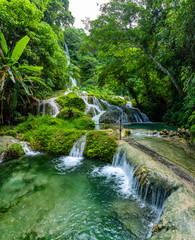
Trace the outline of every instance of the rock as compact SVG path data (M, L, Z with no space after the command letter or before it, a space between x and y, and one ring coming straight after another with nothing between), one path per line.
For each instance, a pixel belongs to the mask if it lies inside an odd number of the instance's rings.
M189 138L190 137L190 133L189 129L186 129L186 134Z
M158 226L158 223L154 223L153 225L153 229L154 228Z
M171 137L175 136L174 132L172 131L170 131L169 134L170 138Z
M154 129L153 134L157 134L158 132L159 131L155 130Z

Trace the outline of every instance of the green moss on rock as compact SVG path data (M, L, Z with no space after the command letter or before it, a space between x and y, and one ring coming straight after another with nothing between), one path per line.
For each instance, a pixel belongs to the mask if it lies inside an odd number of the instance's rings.
M76 93L72 92L66 95L60 96L57 100L56 98L56 102L63 108L68 107L78 108L77 109L84 112L85 110L86 105L85 104L84 100L77 95Z
M84 116L85 114L81 111L79 111L79 110L75 108L71 108L65 107L62 111L61 110L59 114L58 112L57 118L61 118L65 120L70 120L79 118Z
M112 105L113 105L119 106L126 105L127 101L124 99L122 99L118 97L114 98L109 98L107 101Z
M14 143L10 145L5 149L3 159L5 161L14 159L19 157L25 154L25 153L21 145L17 143Z
M87 157L93 158L101 160L108 162L112 162L113 157L117 147L117 142L116 144L115 138L109 136L106 132L98 131L92 131L87 134L86 143L84 154Z

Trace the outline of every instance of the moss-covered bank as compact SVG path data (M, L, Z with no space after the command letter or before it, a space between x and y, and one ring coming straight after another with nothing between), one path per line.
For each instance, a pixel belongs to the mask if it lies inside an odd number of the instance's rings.
M0 157L2 161L6 161L18 158L19 157L20 157L25 154L25 153L21 145L17 143L13 143L12 140L14 139L10 138L8 139L12 141L6 141L7 137L5 136L6 137L1 137L1 140L0 138L2 145L0 147Z
M93 158L108 162L112 162L117 146L116 140L115 138L108 135L108 133L101 131L91 131L87 134L85 150L84 151L84 155L87 157Z
M112 162L113 156L117 147L116 140L115 138L108 135L108 133L100 131L89 131L94 128L94 122L92 122L90 117L84 116L80 118L74 119L69 120L69 121L48 116L43 116L39 117L29 116L28 120L24 123L20 124L15 128L21 140L30 142L32 148L37 151L43 151L51 153L58 155L68 155L72 148L75 142L83 135L87 133L85 150L84 155L88 157L105 161Z

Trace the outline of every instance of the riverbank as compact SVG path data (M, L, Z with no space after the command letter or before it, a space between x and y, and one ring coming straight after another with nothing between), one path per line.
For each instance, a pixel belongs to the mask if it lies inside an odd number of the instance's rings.
M155 240L160 239L194 239L193 231L194 227L193 223L195 200L194 196L195 188L193 174L193 172L189 171L189 166L184 167L171 160L175 149L171 147L174 143L172 138L166 138L165 150L162 152L163 144L162 139L154 136L141 136L134 135L126 136L131 133L126 134L127 130L123 130L122 133L123 140L117 140L119 147L117 151L123 151L126 155L126 159L134 169L134 177L139 185L138 193L147 200L153 202L149 195L154 198L159 198L158 194L160 195L165 194L168 198L164 206L161 217L158 223L154 223L153 234L151 239ZM85 152L85 156L96 159L111 161L113 157L116 147L114 143L119 133L118 129L107 129L109 130L95 131L89 131L86 144ZM46 144L45 140L40 138L37 134L41 131L39 131L34 135L33 142L38 141L39 151L45 150L48 148L41 148L43 141ZM12 143L15 139L10 136L4 136L0 139L4 146ZM186 149L189 147L183 142L179 141L181 146ZM58 149L58 141L52 140L50 141L55 142L55 149ZM161 148L154 148L158 146L156 143L160 140L161 144ZM128 226L130 220L126 219L124 223ZM23 136L32 136L30 131ZM69 148L72 148L73 143L77 140L77 136ZM60 142L65 144L66 140L61 139ZM160 202L162 200L153 200L154 203ZM187 149L185 153L189 153L194 154ZM183 159L184 154L181 154L181 159ZM121 218L124 217L122 213L120 213ZM86 130L80 133L85 134ZM20 138L24 138L20 133ZM65 151L64 155L68 155ZM182 160L182 164L186 163ZM38 125L34 123L36 127Z

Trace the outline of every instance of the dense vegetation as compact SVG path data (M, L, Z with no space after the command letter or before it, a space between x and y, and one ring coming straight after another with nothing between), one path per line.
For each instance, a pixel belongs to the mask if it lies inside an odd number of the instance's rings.
M0 40L0 88L1 124L15 124L23 121L39 99L52 95L54 91L67 89L71 82L71 77L75 77L80 88L88 91L92 94L104 98L104 96L121 95L131 98L133 103L149 116L152 121L164 121L170 124L190 128L191 132L195 137L195 78L194 69L195 63L194 50L195 21L194 17L195 3L191 0L177 0L173 1L167 0L145 0L136 2L131 0L112 0L101 7L101 15L95 21L85 21L89 32L88 36L83 30L72 27L74 18L69 10L69 0L0 0L0 25L1 29ZM70 56L70 65L65 47L67 43ZM69 107L66 103L62 107Z

